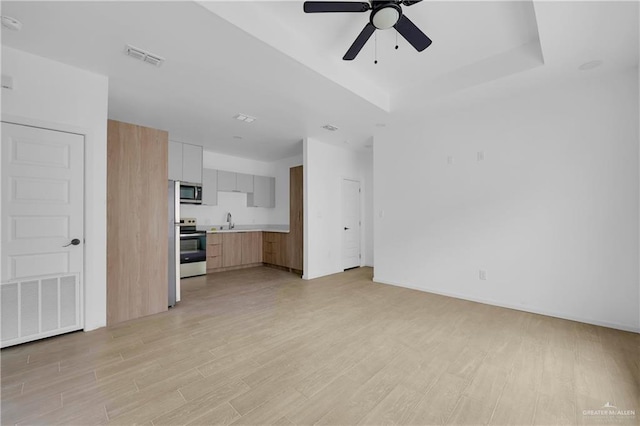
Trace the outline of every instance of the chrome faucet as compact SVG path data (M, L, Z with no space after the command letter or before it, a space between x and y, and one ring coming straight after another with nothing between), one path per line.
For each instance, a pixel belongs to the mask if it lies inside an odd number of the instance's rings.
M233 229L234 227L234 225L232 221L232 216L230 212L229 213L228 211L226 220L229 224L229 228L227 229Z

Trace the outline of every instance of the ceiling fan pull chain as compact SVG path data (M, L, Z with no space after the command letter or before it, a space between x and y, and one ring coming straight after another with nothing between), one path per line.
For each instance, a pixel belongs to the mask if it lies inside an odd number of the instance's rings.
M374 33L374 64L376 64L378 63L377 58L377 33L378 32Z
M395 44L395 49L398 50L398 33L396 29L395 36L396 41Z

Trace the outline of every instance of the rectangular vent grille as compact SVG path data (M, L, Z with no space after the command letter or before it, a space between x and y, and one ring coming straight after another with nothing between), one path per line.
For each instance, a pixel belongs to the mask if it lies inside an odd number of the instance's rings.
M26 278L19 281L13 281L0 283L0 308L1 316L0 339L0 348L81 329L81 300L79 274L66 274L57 276Z
M151 53L147 51L134 47L130 45L125 45L125 54L133 58L137 59L155 66L161 66L165 59L157 55Z

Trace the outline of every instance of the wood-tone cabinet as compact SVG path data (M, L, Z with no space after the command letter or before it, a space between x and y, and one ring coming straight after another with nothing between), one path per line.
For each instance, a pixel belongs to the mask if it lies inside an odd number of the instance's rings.
M167 189L168 163L168 132L110 120L109 119L107 133L107 321L110 325L168 310L168 195Z
M262 232L243 232L245 233L240 233L242 242L242 265L246 265L258 263L262 263L263 259L263 251L262 244L263 237Z
M242 235L239 233L226 233L222 235L222 267L228 267L236 266L242 264Z
M288 233L270 232L263 232L263 262L269 264L284 267L288 267Z
M202 183L203 159L203 148L199 146L172 141L168 143L168 179L196 183Z
M263 263L283 267L301 274L303 270L303 166L290 168L290 233L263 232Z
M207 234L207 245L206 249L207 263L207 272L217 269L222 267L223 264L222 259L222 235L216 234Z
M303 271L303 166L290 168L290 229L288 247L288 267L299 271Z
M218 203L218 174L217 170L209 169L203 169L202 197L202 204L205 205L216 206Z
M227 269L235 269L243 267L262 263L263 255L263 243L262 232L229 232L231 233L211 234L207 234L207 272L215 272Z

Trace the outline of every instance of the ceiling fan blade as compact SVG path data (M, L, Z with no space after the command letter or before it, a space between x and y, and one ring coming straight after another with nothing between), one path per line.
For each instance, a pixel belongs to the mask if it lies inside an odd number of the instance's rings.
M367 23L367 24L360 33L344 56L342 60L353 60L358 54L363 47L376 29L371 23Z
M403 0L402 3L402 5L407 6L411 6L422 1L423 0Z
M371 9L371 5L367 2L336 1L306 1L303 6L304 12L309 13L345 12L365 12Z
M433 42L405 15L402 15L394 27L416 50L420 52L427 48Z

